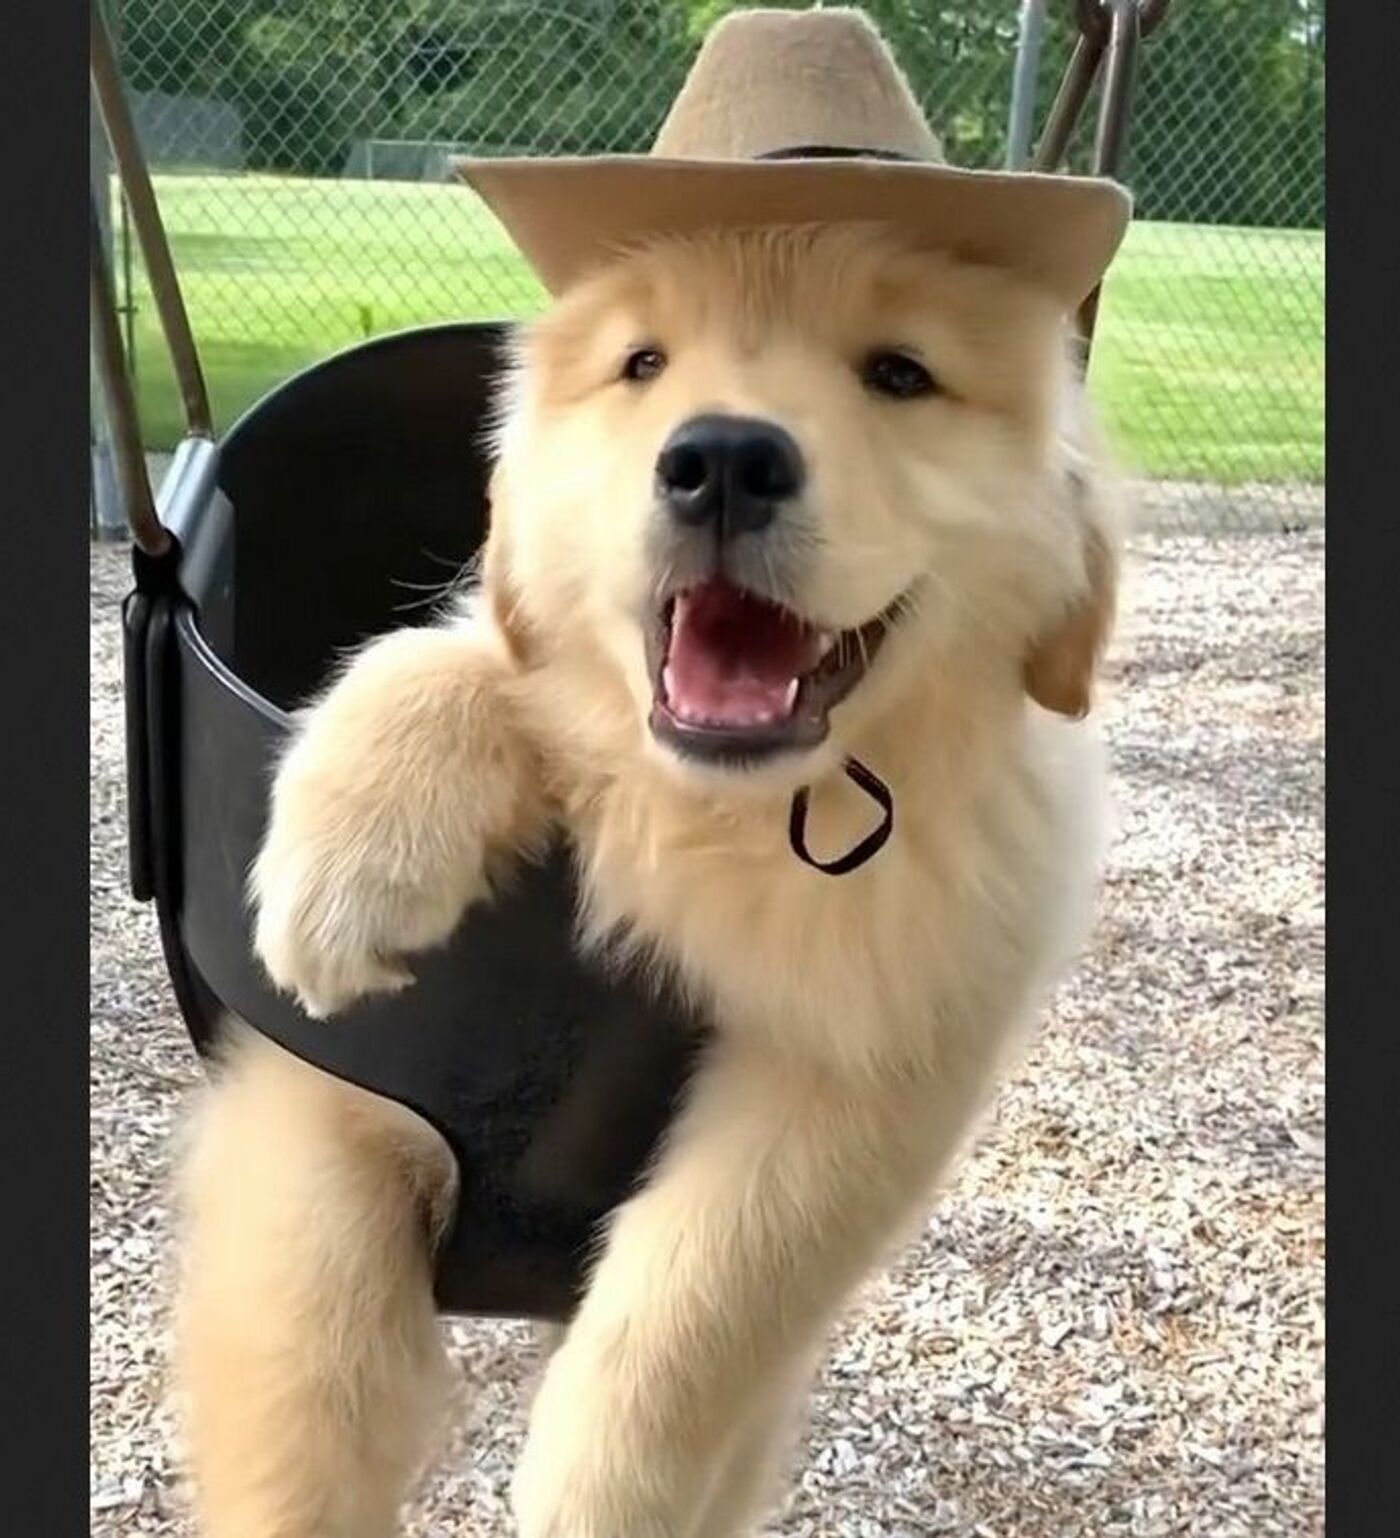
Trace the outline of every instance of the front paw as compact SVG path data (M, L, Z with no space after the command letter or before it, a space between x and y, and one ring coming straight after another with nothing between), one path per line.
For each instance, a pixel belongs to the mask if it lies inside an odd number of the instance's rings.
M254 869L253 888L257 911L253 948L276 987L294 996L308 1015L319 1020L338 1012L365 995L398 991L414 980L405 958L446 941L472 896L471 869L453 871L451 878L427 871L398 878L357 833L344 845L312 829L295 836L274 817L272 831Z
M591 1489L587 1467L581 1467L579 1453L532 1430L510 1484L510 1504L519 1538L616 1538L627 1531L610 1518L598 1496Z
M681 1446L648 1417L615 1370L566 1343L551 1361L531 1411L528 1435L511 1483L511 1507L521 1538L681 1538L691 1524L694 1468L701 1461L696 1449Z
M598 1409L596 1399L578 1371L570 1371L575 1355L567 1340L550 1359L531 1408L528 1434L510 1486L511 1509L521 1538L603 1538L608 1529L604 1524L589 1465L588 1407ZM622 1435L612 1445L614 1453L622 1452ZM620 1425L607 1430L625 1433Z

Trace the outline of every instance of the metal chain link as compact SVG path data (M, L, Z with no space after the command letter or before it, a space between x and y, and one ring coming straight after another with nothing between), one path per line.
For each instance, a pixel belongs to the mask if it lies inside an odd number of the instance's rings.
M732 0L109 0L123 68L221 419L298 367L374 333L440 319L529 314L542 294L489 214L446 178L450 153L589 153L645 150L707 27ZM1139 463L1160 518L1222 530L1320 514L1322 468L1322 131L1325 0L1184 0L1159 17L1157 0L1146 0L1140 31L1158 28L1139 58L1123 177L1136 192L1138 223L1104 291L1091 378L1131 467ZM1017 34L1018 0L864 0L903 62L953 162L1000 166ZM1111 10L1102 0L1050 0L1036 106L1042 124L1080 28L1106 28ZM160 431L163 379L149 289L137 275L137 338L145 420ZM1054 161L1070 171L1088 170L1094 151L1092 112Z

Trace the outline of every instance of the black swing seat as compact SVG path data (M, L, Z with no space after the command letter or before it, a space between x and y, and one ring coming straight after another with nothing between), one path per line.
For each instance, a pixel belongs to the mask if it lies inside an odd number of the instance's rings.
M415 986L316 1023L270 986L252 954L245 882L265 825L270 778L292 709L315 692L340 653L381 632L430 618L423 594L468 560L484 536L485 504L480 422L504 327L456 324L402 333L360 345L297 376L254 406L218 445L192 439L182 446L164 486L162 516L178 544L163 572L136 556L139 584L125 607L132 882L138 897L155 897L167 966L195 1047L208 1056L230 1012L307 1061L412 1108L443 1134L460 1167L457 1216L438 1258L436 1290L443 1311L563 1319L573 1310L598 1225L633 1186L673 1112L704 1034L699 1022L651 986L581 958L571 940L577 891L569 849L561 843L496 902L470 913L447 948L420 958Z

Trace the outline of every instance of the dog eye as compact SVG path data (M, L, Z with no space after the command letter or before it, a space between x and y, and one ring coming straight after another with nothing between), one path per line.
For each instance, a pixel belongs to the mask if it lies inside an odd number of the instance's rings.
M861 378L866 387L876 393L895 399L909 399L936 393L939 388L934 378L924 366L906 354L886 349L871 352L861 368Z
M659 349L652 347L636 349L629 354L624 364L621 377L628 381L645 382L657 377L665 368L667 361L665 354Z

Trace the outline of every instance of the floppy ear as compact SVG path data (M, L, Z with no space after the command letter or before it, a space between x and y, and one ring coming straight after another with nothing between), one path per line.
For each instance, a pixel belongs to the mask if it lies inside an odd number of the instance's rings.
M1077 720L1087 715L1091 705L1093 680L1114 619L1118 580L1118 552L1105 531L1085 521L1083 537L1086 589L1066 615L1032 647L1023 665L1023 684L1029 696L1046 709ZM1096 494L1086 478L1072 472L1071 482L1085 512Z

